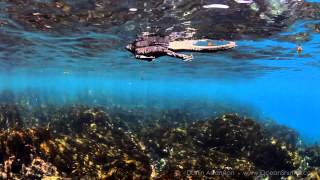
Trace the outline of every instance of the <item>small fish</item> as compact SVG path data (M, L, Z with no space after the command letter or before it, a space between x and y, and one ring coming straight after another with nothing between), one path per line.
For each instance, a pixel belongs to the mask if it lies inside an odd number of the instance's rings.
M299 54L302 53L303 49L301 45L298 45L297 47L297 51Z
M227 9L230 7L228 5L220 4L211 4L207 5L204 5L203 8L208 8L206 9L213 8Z
M233 0L236 2L240 4L249 4L253 3L253 0Z
M134 12L135 12L139 9L135 8L129 8L129 11Z

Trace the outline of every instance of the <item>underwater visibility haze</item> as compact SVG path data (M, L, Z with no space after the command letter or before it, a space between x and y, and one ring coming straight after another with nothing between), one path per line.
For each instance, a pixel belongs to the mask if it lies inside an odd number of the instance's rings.
M199 179L203 178L216 179L320 179L320 123L319 119L320 103L320 1L283 0L121 0L0 0L0 179L43 179L47 178L102 179ZM194 57L189 63L166 55L151 62L138 60L124 47L145 32L165 36L175 33L193 35L185 39L205 39L235 41L237 46L231 50L214 52L182 52Z

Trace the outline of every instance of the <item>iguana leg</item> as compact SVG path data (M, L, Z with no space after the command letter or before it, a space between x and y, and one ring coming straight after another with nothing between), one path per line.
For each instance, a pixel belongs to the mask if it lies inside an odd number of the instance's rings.
M166 54L169 56L176 57L182 59L184 61L190 61L194 58L193 57L192 55L187 55L174 52L175 51L166 50Z

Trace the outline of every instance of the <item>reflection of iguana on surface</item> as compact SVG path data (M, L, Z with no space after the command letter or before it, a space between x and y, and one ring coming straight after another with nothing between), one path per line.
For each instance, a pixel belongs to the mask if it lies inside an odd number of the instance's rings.
M313 19L319 19L319 11L320 7L317 3L305 2L302 0L252 0L247 4L237 0L225 0L221 2L229 7L229 9L218 10L204 9L203 7L209 4L209 1L202 1L186 0L182 1L170 0L163 1L153 0L129 0L119 0L115 1L111 0L81 0L77 1L69 0L50 1L28 0L12 0L3 2L3 8L0 8L0 14L9 18L8 25L13 27L17 24L28 30L38 30L49 31L54 33L81 32L91 29L98 32L105 32L107 33L120 32L126 36L128 32L138 33L142 31L153 31L156 29L168 33L178 31L184 31L188 28L192 28L196 29L198 38L206 37L216 39L224 38L227 39L237 39L242 38L242 35L251 35L261 37L268 36L280 31L298 19L304 18ZM130 11L130 8L136 8L134 12ZM185 25L186 22L191 25Z

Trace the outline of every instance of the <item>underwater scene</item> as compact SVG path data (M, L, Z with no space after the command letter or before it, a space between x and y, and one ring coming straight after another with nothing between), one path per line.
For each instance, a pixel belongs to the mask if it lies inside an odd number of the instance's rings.
M294 0L0 0L0 179L173 179L232 179L236 180L249 179L301 179L320 180L320 47L320 1Z

